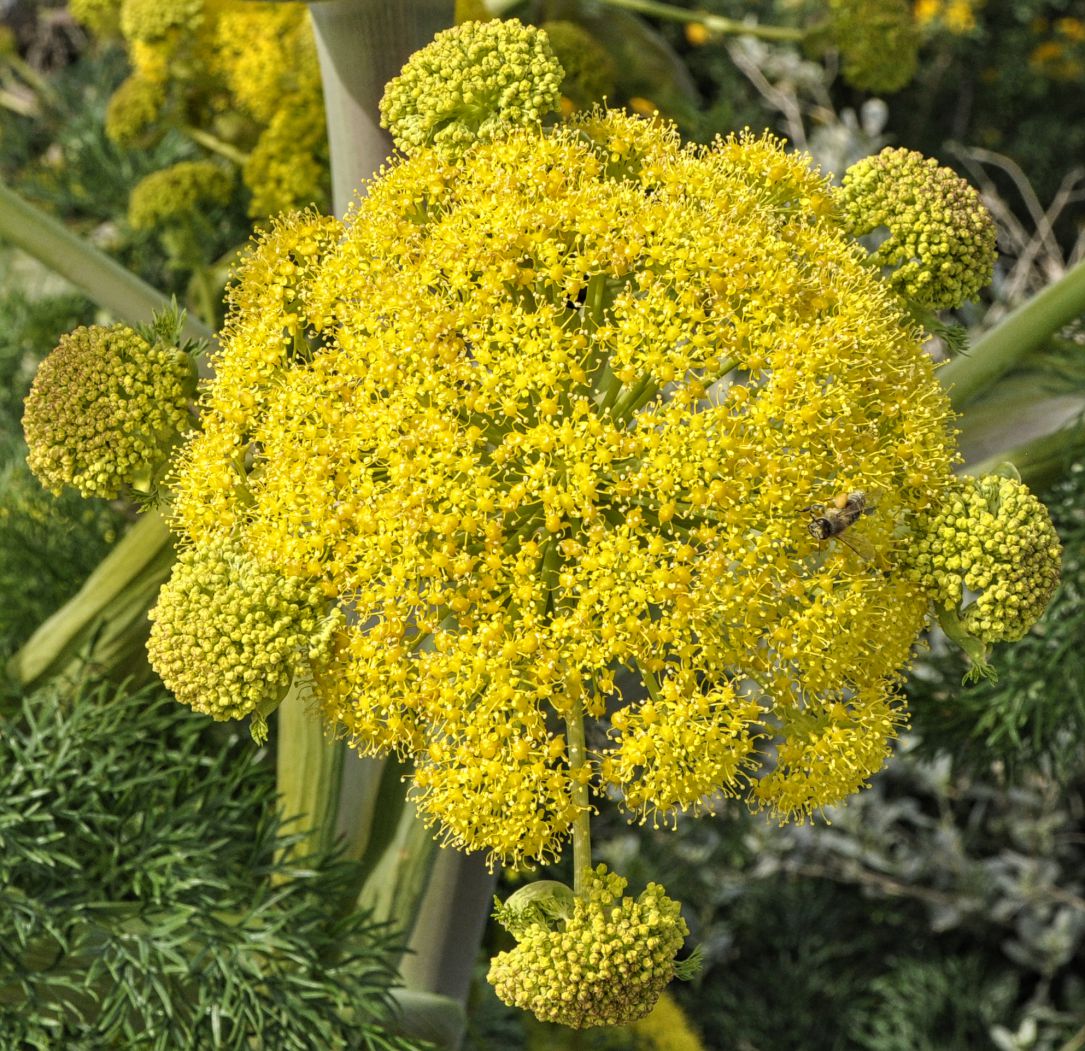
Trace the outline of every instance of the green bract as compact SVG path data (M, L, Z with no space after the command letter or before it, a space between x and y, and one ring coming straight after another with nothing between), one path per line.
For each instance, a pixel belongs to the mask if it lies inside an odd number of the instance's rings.
M119 325L80 327L62 337L54 351L42 362L25 405L23 424L29 450L28 463L43 485L56 493L69 484L86 496L114 498L126 487L149 490L178 438L190 425L188 405L195 392L196 372L192 358L178 347L149 342L129 326Z
M380 104L382 126L389 129L397 147L409 155L430 145L446 160L454 160L476 141L488 141L500 130L537 123L557 108L564 72L551 49L545 33L512 19L485 23L468 22L438 34L431 44L411 57L398 77L389 82Z
M996 257L994 222L975 189L949 169L913 150L888 148L853 165L846 171L840 195L844 220L854 237L884 230L889 234L872 253L872 261L890 270L888 281L906 298L922 308L936 311L961 306L990 282Z

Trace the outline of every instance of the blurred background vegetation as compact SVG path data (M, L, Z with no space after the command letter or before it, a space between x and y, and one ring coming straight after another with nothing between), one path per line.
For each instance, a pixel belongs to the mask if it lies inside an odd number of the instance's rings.
M1024 642L993 657L999 680L962 688L963 663L933 636L908 685L912 722L895 759L862 796L810 826L780 828L725 804L717 820L680 823L677 830L612 824L599 835L599 856L638 883L658 879L681 901L706 965L700 980L677 989L651 1024L607 1035L558 1033L501 1007L483 980L473 991L466 1045L469 1049L586 1047L737 1051L973 1051L1079 1051L1085 1047L1085 487L1080 457L1085 385L1085 319L1065 327L967 408L961 446L972 465L1026 446L1018 465L1050 506L1065 547L1064 582L1046 618ZM150 688L98 686L90 659L81 680L30 698L12 682L2 687L0 860L0 995L0 1029L10 1048L197 1047L186 1020L216 998L241 996L230 974L259 974L263 998L240 1014L284 1047L405 1046L386 1034L394 933L354 921L352 968L326 959L342 873L335 857L324 858L293 895L266 901L247 882L284 864L266 752L213 731ZM1085 257L1085 13L1079 0L750 0L674 0L689 18L655 16L590 0L543 0L490 7L549 26L568 72L567 111L607 98L645 114L658 110L698 142L746 126L778 130L834 173L887 143L918 149L957 169L981 188L999 224L1001 257L993 288L954 319L976 337ZM57 1L2 0L0 34L0 179L163 291L207 315L209 288L221 289L234 250L247 239L255 213L250 161L262 140L267 171L274 115L231 109L228 75L215 87L220 101L192 94L198 75L134 137L107 135L107 111L133 73L132 40ZM24 466L20 408L37 364L68 328L104 318L92 302L14 249L0 246L0 659L7 660L47 616L67 601L136 516L132 507L45 494ZM199 244L176 235L178 216L136 222L129 198L148 176L183 162L211 159L238 173L227 196L199 204ZM224 915L204 933L224 963L215 984L137 925L150 914L182 923L214 907ZM104 992L97 1022L60 1020L80 998L54 960L80 952L96 959L101 987L169 991L144 1001ZM713 30L711 16L802 30L801 39L769 40ZM251 953L252 939L289 937L291 966L272 976ZM885 35L847 37L889 11L906 19L902 45L889 48ZM16 986L38 1006L32 1019L4 1013ZM289 203L329 206L319 179ZM236 864L199 846L213 826ZM480 16L485 4L460 2L461 16ZM140 843L143 870L123 854ZM228 1032L220 1047L251 1046ZM37 798L52 800L52 814L33 810Z

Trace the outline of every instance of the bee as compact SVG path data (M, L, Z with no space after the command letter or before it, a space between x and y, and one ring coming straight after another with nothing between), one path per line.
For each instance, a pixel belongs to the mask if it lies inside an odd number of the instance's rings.
M865 493L860 491L837 494L829 504L816 504L804 509L815 514L808 524L809 533L816 539L822 541L834 538L841 538L843 543L842 534L864 514L872 513L874 509L868 505Z

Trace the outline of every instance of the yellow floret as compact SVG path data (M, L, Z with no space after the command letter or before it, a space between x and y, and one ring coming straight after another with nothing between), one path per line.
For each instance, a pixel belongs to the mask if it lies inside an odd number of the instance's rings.
M118 0L69 0L69 9L73 18L87 27L94 33L100 35L113 35L120 29L120 13Z
M204 0L122 0L120 12L120 27L125 38L131 41L158 41L172 31L178 30L191 32L199 26L204 16Z
M166 100L164 84L135 72L122 82L109 101L105 116L105 131L109 138L123 146L137 145L154 130L153 126L159 117Z
M114 498L129 485L146 491L165 464L173 447L193 422L187 405L195 392L195 367L191 357L176 347L150 343L131 328L121 325L81 327L62 337L59 344L41 364L25 404L23 423L29 449L28 464L45 487L57 491L69 484L86 496Z
M513 18L507 21L467 22L438 34L433 42L411 56L400 75L388 83L380 105L382 127L389 129L397 147L408 155L430 145L446 160L458 157L476 141L486 142L510 126L532 126L558 107L563 72L547 41L546 34Z
M299 95L280 100L278 109L260 136L244 166L243 178L252 195L248 213L255 218L272 215L325 200L329 194L325 121L319 96L312 97Z

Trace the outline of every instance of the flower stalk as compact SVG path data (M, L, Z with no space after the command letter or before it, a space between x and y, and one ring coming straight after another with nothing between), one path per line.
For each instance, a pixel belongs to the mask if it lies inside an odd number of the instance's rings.
M685 9L655 0L599 0L603 5L663 19L702 25L710 34L724 36L750 36L769 41L801 41L806 35L803 30L792 27L759 25L693 9Z
M948 391L954 408L959 410L974 400L1014 366L1045 344L1055 332L1085 312L1085 259L1072 267L1057 281L1019 307L977 341L967 353L948 363L938 374Z
M11 242L72 283L102 307L122 320L135 324L144 323L156 312L170 307L168 298L106 255L0 183L0 237ZM181 334L183 338L195 341L211 338L212 332L206 323L188 313Z
M586 752L583 703L578 696L566 721L570 777L572 784L571 800L577 812L573 822L572 835L574 880L574 894L580 898L587 894L592 872L590 826L591 809L588 786L590 774Z

